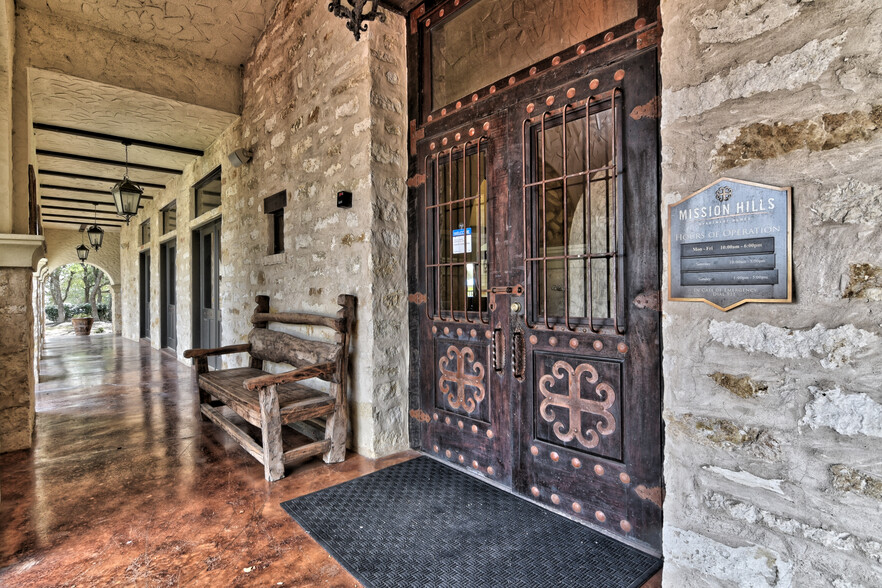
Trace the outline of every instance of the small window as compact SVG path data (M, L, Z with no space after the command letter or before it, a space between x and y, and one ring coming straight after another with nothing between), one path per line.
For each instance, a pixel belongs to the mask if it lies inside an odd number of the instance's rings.
M286 193L287 192L283 191L268 197L264 199L264 211L268 217L268 225L269 241L268 254L276 254L284 252L284 208L287 202Z
M162 234L164 235L176 230L176 201L162 209L161 224L162 222Z
M140 228L140 244L144 245L150 242L151 238L151 232L150 223L149 219L141 223Z
M195 194L195 216L198 217L207 212L220 206L221 202L221 168L219 167L194 186Z

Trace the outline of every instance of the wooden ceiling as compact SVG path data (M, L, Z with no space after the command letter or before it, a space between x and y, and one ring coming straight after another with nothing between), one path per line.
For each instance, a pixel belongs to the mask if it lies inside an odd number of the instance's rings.
M143 187L146 200L152 199L174 178L181 175L185 166L198 156L236 119L235 115L43 70L31 70L31 94L39 202L43 224L47 227L72 229L93 221L97 211L100 226L113 230L125 223L115 212L110 189L126 174L125 153L128 142L128 177Z

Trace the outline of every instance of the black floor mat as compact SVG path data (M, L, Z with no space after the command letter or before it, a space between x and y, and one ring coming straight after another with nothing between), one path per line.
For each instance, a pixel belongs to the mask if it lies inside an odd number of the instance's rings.
M367 588L436 587L440 588L545 587L637 588L662 566L660 560L428 458L420 457L345 483L282 503L284 509Z

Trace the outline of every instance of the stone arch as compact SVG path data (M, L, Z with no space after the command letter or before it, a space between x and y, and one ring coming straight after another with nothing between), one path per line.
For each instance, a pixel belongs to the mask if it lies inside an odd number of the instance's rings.
M72 230L45 229L47 271L52 273L56 268L73 263L79 263L76 253L76 247L82 243L82 235L78 230ZM102 270L109 278L112 288L117 288L121 280L120 257L120 237L118 232L106 231L104 238L104 243L99 251L90 250L89 256L86 263Z

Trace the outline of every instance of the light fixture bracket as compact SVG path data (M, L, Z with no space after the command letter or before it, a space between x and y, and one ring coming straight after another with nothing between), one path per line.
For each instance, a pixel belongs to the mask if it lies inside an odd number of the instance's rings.
M327 7L336 16L346 19L346 26L354 35L356 41L360 40L361 33L367 31L367 22L377 20L384 23L386 19L385 13L378 11L379 0L345 0L348 7L343 5L342 0L332 0Z

